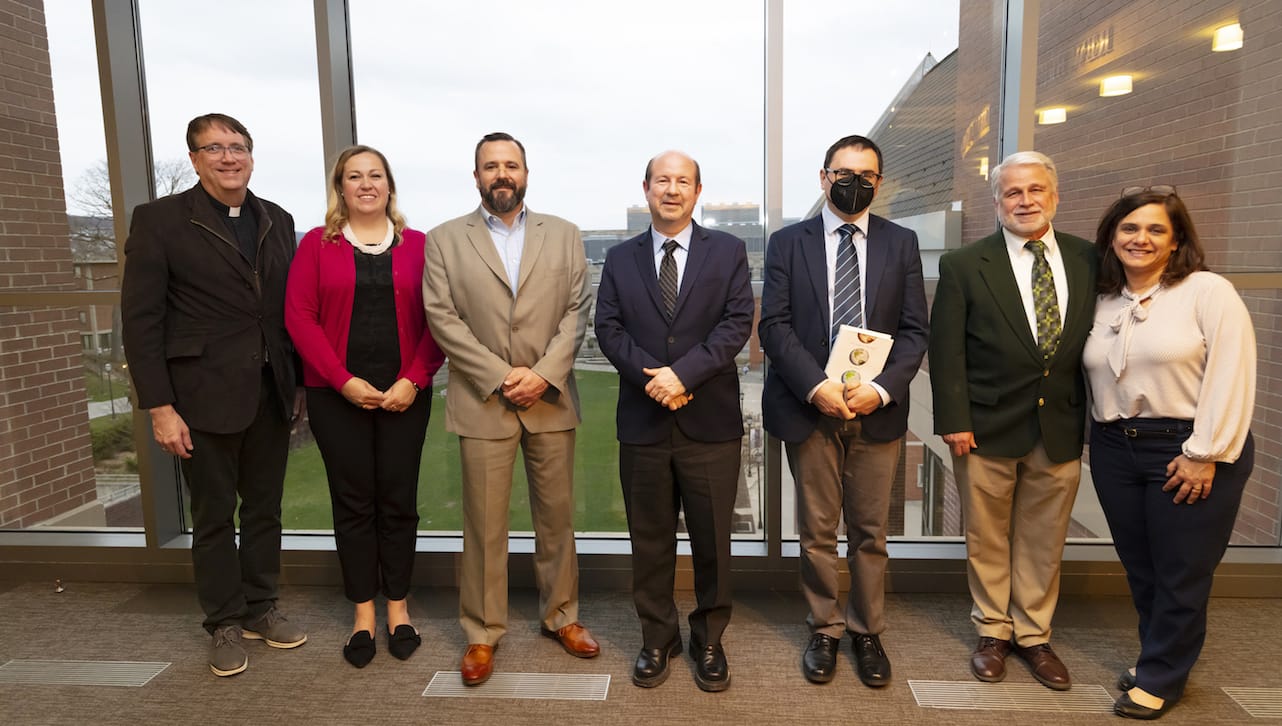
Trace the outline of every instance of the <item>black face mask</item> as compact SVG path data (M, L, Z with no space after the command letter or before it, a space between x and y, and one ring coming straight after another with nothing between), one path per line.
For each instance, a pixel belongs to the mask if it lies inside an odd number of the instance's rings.
M838 180L830 185L829 198L835 208L843 214L854 215L862 213L871 203L875 195L875 186L861 176L855 176L848 180Z

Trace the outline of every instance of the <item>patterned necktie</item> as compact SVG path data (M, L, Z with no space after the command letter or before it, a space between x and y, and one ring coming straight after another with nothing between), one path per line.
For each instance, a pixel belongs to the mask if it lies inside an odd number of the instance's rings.
M674 252L679 245L674 239L667 239L662 246L664 253L660 266L659 285L667 315L670 319L673 314L678 295L678 283L677 266L674 257Z
M1035 255L1031 278L1037 329L1038 347L1045 362L1049 363L1056 351L1061 333L1061 322L1053 276L1045 255L1045 244L1041 239L1028 240L1025 247Z
M860 230L855 224L845 224L837 229L840 233L835 270L835 280L833 292L833 311L831 335L834 341L842 324L858 327L863 327L863 317L859 264L852 236Z

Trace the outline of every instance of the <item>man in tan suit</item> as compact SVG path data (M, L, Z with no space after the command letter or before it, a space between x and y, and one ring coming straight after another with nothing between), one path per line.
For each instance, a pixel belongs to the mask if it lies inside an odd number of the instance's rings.
M507 629L508 518L513 469L518 446L524 454L536 548L534 557L543 634L558 641L572 656L598 656L599 645L578 621L578 575L574 536L572 485L575 433L581 414L572 364L584 337L589 313L590 285L580 231L566 220L530 211L523 204L528 173L523 145L505 132L485 135L476 147L474 175L481 198L480 209L438 226L426 235L423 301L433 335L448 357L446 428L459 435L463 483L464 544L460 589L460 621L469 643L460 668L465 685L477 685L490 678L495 648Z

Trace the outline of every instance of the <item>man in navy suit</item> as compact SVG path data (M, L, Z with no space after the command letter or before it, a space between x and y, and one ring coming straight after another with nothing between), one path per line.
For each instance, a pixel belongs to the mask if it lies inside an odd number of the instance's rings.
M652 220L651 229L609 250L602 273L594 328L602 351L617 368L620 376L617 416L620 474L631 536L634 602L642 627L643 644L634 668L633 682L640 687L657 687L667 678L670 658L682 648L676 604L673 599L678 513L683 509L692 552L697 607L689 616L691 654L697 686L706 691L723 691L731 681L721 638L731 616L730 563L730 529L739 476L743 429L735 358L750 337L754 306L744 242L730 235L700 227L691 220L702 187L698 163L684 153L668 151L650 160L643 185Z
M882 687L890 681L891 667L878 635L884 630L884 583L887 560L886 531L891 491L907 426L909 387L927 348L927 309L916 233L867 212L882 182L882 153L870 139L851 135L840 139L828 149L819 177L827 201L819 215L773 233L767 249L759 335L770 364L763 395L764 424L769 433L783 440L795 485L803 591L810 609L807 620L812 634L802 658L803 673L812 682L825 683L833 679L840 637L850 631L859 678L869 687ZM841 323L867 328L895 337L884 370L872 380L848 385L828 380L824 372L832 342ZM845 518L851 587L844 612L839 606L837 545L839 521Z

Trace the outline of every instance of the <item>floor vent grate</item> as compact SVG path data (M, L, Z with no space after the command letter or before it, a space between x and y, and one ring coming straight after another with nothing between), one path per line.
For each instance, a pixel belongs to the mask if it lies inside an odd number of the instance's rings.
M488 681L478 686L464 686L459 671L437 671L423 693L424 697L515 699L596 700L606 700L610 682L610 675L527 673L500 673L492 675Z
M1221 689L1251 716L1257 718L1282 718L1282 688L1263 688L1225 687Z
M951 709L1095 713L1111 713L1115 701L1102 686L1077 684L1069 691L1053 691L1039 684L1017 683L990 684L970 682L908 680L918 706L929 708Z
M76 660L11 660L0 667L0 683L40 685L74 685L142 687L171 665L167 662L81 661Z

